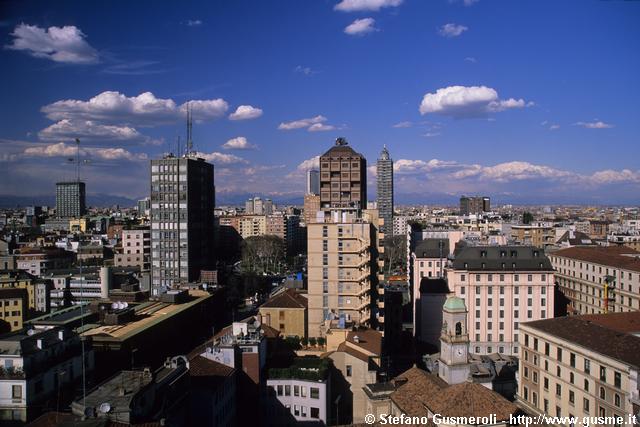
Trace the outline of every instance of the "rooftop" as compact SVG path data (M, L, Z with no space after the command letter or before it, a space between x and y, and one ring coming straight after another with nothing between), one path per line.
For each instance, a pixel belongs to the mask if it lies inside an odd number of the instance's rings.
M606 247L600 246L595 247L574 247L563 249L553 252L552 256L557 256L604 265L616 268L640 272L640 252L624 246L610 246Z
M285 290L275 295L259 307L262 308L289 308L293 309L298 308L302 309L307 308L307 299L301 295L293 289L285 289Z
M322 381L326 380L329 374L329 369L331 365L331 358L303 357L305 358L300 357L295 359L292 365L286 368L273 368L269 369L268 374L269 379L293 379L313 381Z
M417 258L442 258L446 259L449 253L449 242L448 238L446 239L429 238L423 240L418 243L414 251Z
M523 325L554 336L592 351L635 367L640 367L640 337L632 334L640 332L640 312L632 312L577 316L572 316L541 320L525 323Z
M553 270L551 262L542 249L530 246L466 246L459 250L455 257L453 264L454 269L458 270L479 271L551 271Z

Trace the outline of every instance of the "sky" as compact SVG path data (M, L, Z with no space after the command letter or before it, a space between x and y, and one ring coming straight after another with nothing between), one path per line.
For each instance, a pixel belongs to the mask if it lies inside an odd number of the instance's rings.
M217 199L224 203L257 194L279 200L300 200L305 190L305 173L340 135L368 159L370 198L375 197L375 161L385 144L394 160L396 202L430 203L470 194L483 194L503 203L637 204L640 193L640 1L360 0L222 0L195 2L121 1L27 1L0 2L0 197L53 195L56 181L74 178L75 137L81 140L82 175L89 193L138 199L149 195L149 160L185 148L187 101L193 110L193 143L200 156L214 164Z

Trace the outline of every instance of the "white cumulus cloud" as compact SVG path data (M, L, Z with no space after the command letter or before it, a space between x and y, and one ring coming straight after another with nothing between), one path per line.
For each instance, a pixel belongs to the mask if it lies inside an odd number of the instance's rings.
M39 139L46 141L71 140L78 138L84 141L143 141L148 138L138 132L135 128L127 126L102 125L89 120L77 120L63 119L38 132Z
M314 132L327 131L334 130L336 126L330 125L326 125L322 123L316 123L312 125L308 128L309 133L310 132Z
M458 24L448 23L444 25L439 29L439 34L444 37L451 38L460 36L464 32L468 30L468 27Z
M377 11L382 8L391 7L395 7L400 6L403 2L403 0L343 0L336 4L334 8L336 10L345 12L366 11Z
M428 93L424 95L419 110L422 115L431 114L439 114L456 118L473 117L482 117L489 113L499 112L508 109L520 108L533 105L531 102L527 103L522 99L515 99L511 98L504 100L499 99L497 91L495 89L484 86L451 86L439 89L434 93Z
M133 153L123 148L104 148L82 147L80 150L80 156L103 160L128 160L132 161L139 160L148 160L147 154L141 153ZM26 157L72 157L77 155L77 147L73 144L68 144L61 142L55 144L25 148L23 155Z
M254 107L250 105L240 105L234 112L229 115L229 120L245 120L254 119L259 117L263 115L263 110L259 108Z
M201 152L196 153L197 156L215 164L231 165L234 164L248 164L247 160L235 155L216 152L207 153Z
M320 156L315 156L311 158L306 160L305 160L298 165L296 169L299 171L306 171L310 169L319 169L320 164L319 163Z
M344 29L344 33L351 35L363 35L374 32L379 30L375 26L375 20L372 18L364 18L362 19L356 19Z
M158 98L151 92L144 92L137 96L128 97L116 91L105 91L86 101L70 99L57 101L45 106L41 110L50 120L77 119L91 120L108 124L136 124L142 126L152 126L177 122L185 118L187 102L178 106L174 100ZM201 121L212 120L224 116L228 109L228 103L222 98L206 100L193 100L189 102L195 121Z
M229 140L224 144L222 146L223 149L228 150L249 150L257 148L255 145L249 143L245 137L240 136L240 137L233 138Z
M79 28L72 26L41 28L35 25L29 25L23 23L15 27L11 35L13 39L11 44L5 46L7 49L24 51L35 57L48 59L56 62L78 64L88 64L98 62L99 58L98 52L86 42L85 35Z
M289 122L283 122L279 124L278 129L281 130L291 130L311 127L313 125L322 123L326 122L327 118L321 115L319 115L314 117L297 120Z

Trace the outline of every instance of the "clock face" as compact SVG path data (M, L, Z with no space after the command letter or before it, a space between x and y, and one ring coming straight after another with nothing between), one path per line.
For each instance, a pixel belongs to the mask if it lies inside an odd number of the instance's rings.
M464 353L463 349L461 348L460 347L457 351L457 355L460 356L462 356Z

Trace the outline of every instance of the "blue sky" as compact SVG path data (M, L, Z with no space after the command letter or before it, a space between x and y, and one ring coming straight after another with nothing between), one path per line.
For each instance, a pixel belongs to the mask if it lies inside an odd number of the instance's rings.
M640 190L639 129L640 1L364 0L239 0L198 2L45 2L21 1L3 3L0 15L0 91L0 194L36 196L53 193L53 181L74 175L67 161L76 135L82 140L83 156L92 160L82 171L90 192L137 198L148 194L148 160L175 149L177 136L185 137L184 103L193 99L195 148L216 165L216 184L220 201L249 193L281 198L297 198L304 192L304 170L341 135L373 164L384 143L396 161L396 192L398 200L428 201L468 193L488 194L503 202L636 203Z

